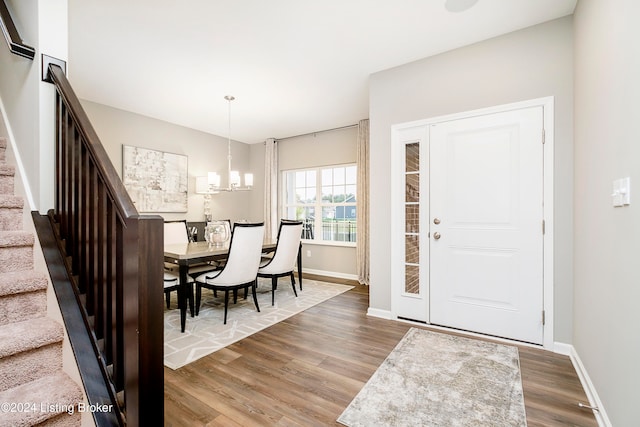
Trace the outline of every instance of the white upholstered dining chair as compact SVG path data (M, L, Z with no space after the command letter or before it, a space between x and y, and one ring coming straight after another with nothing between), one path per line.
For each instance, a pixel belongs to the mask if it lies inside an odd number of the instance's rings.
M220 270L202 274L196 277L196 284L195 311L198 316L201 302L202 287L216 291L224 291L224 324L226 324L228 307L229 292L234 290L234 295L240 289L251 287L254 303L258 312L260 311L256 294L257 273L261 257L261 253L264 236L264 223L235 223L226 263Z
M166 305L168 310L170 307L170 293L173 291L178 291L179 285L179 275L169 272L164 272L164 290L166 301ZM193 296L191 292L188 296L190 305L193 307ZM187 283L193 283L193 279L189 276L187 276Z
M177 220L175 221L164 221L164 245L179 244L189 244L189 234L186 220ZM218 269L220 265L215 261L209 261L189 266L189 276L194 277L200 274ZM178 273L178 266L167 262L165 262L165 272Z
M185 244L189 243L189 236L188 231L187 224L186 220L180 220L176 221L164 221L164 245L175 244Z
M275 302L275 291L276 291L279 277L290 276L294 294L297 298L297 294L295 284L294 271L298 257L303 226L302 221L291 221L281 221L278 232L276 249L273 257L263 262L258 270L258 277L264 277L271 278L272 290L272 306Z

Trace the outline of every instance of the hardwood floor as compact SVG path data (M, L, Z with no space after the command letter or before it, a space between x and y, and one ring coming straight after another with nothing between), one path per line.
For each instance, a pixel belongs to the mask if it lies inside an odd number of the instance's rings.
M357 284L354 289L307 310L230 346L175 371L165 367L164 391L165 399L164 418L166 426L323 426L340 425L335 421L412 325L367 316L368 288ZM591 411L577 407L578 402L588 402L576 373L568 357L525 346L519 346L522 377L528 426L598 426Z

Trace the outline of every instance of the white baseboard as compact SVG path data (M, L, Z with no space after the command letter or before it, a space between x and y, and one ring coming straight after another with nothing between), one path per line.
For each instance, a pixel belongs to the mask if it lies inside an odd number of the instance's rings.
M589 401L589 405L597 408L600 410L593 412L599 426L604 427L611 427L612 425L607 415L603 405L589 376L576 350L572 345L562 344L562 346L569 350L568 355L572 362Z
M573 346L569 344L558 342L554 342L554 345L552 350L554 353L561 354L567 356L571 356L571 354L573 350Z
M358 276L354 274L350 274L337 272L328 271L312 269L308 269L303 267L303 273L331 277L350 280L357 280Z
M381 318L383 319L390 320L392 319L391 314L391 312L387 310L376 309L369 307L367 311L367 315L373 317Z

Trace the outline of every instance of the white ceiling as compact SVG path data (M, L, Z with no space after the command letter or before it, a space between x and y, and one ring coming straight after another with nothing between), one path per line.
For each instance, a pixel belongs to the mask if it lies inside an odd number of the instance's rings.
M280 138L353 124L368 116L368 76L373 73L573 13L577 0L480 0L469 10L457 13L446 11L444 0L134 0L69 0L69 77L80 98L226 137L228 133L228 105L223 96L230 94L236 97L231 106L231 137L245 143L258 143L270 137Z

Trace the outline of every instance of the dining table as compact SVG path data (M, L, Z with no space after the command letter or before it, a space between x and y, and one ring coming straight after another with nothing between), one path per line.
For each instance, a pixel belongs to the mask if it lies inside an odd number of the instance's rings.
M181 332L185 331L187 312L187 302L190 306L190 315L194 318L194 293L193 282L188 282L189 267L227 258L230 245L230 240L218 245L203 241L176 244L170 244L164 245L164 262L178 265L180 284L178 288L178 305L180 310L181 322ZM267 253L275 251L277 246L277 239L268 238L263 241L262 252ZM299 281L302 283L302 267L301 246L299 247L297 264Z

